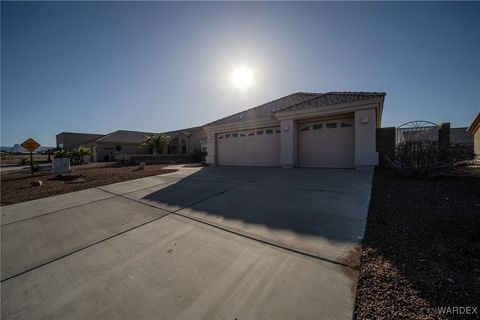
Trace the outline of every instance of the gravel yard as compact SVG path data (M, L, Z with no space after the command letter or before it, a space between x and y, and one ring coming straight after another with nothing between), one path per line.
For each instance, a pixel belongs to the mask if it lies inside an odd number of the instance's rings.
M462 306L478 307L476 315L463 315L462 319L480 319L480 189L477 178L441 178L424 181L402 178L387 170L376 170L362 255L355 310L356 319L457 319L457 316L439 314L437 307L447 307Z
M144 170L137 170L137 166L103 165L94 164L90 165L81 165L72 167L73 170L66 176L58 176L43 172L36 173L34 177L25 172L19 173L2 175L1 182L1 205L7 205L70 192L128 180L178 171L175 169L164 169L167 165L163 164L159 165L147 165ZM43 186L30 186L33 181L42 181Z

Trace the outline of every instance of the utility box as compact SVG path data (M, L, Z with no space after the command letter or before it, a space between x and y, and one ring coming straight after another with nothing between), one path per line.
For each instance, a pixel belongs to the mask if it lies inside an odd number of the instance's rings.
M52 168L52 173L57 174L61 174L68 173L71 169L70 163L70 159L68 158L55 158L53 159Z

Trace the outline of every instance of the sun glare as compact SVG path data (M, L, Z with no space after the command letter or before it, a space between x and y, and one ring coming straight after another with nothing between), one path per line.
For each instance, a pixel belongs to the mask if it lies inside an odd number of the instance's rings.
M234 69L231 76L231 80L233 85L238 88L243 90L249 87L253 84L254 78L254 77L253 73L251 69L245 66L241 66Z

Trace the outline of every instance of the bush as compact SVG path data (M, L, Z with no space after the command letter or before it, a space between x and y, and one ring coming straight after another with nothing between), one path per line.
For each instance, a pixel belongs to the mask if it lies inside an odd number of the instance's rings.
M448 149L442 149L437 141L423 140L425 141L408 141L400 143L395 149L394 156L386 159L387 166L395 170L404 176L425 179L440 175L460 165L464 165L466 161L472 158L472 153L458 154L450 153Z
M439 170L444 167L440 160L440 151L438 142L426 140L427 141L408 141L400 143L395 149L395 153L393 157L387 159L387 165L405 176L410 177L425 178L434 172Z

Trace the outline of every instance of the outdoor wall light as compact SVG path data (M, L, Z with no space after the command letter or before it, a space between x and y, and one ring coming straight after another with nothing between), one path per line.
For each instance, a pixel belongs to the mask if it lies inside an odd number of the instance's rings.
M289 131L289 126L287 125L286 124L283 128L283 129L285 132Z
M361 123L364 124L368 124L369 120L369 118L368 117L365 117L361 118Z

